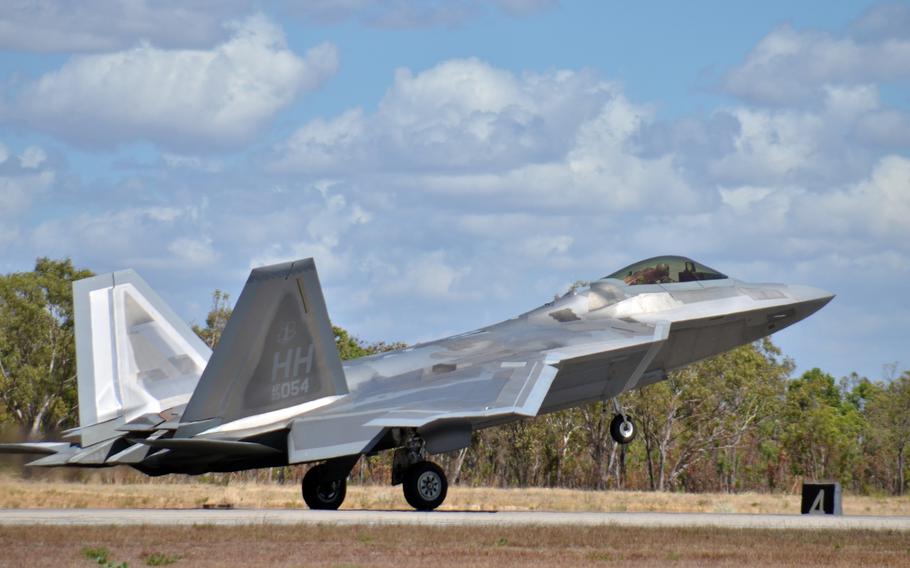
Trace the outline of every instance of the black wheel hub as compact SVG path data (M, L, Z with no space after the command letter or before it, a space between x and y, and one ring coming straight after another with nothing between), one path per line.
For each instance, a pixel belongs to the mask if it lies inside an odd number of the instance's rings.
M334 482L323 483L319 485L316 492L316 496L322 501L326 503L331 503L337 498L340 481L332 481Z

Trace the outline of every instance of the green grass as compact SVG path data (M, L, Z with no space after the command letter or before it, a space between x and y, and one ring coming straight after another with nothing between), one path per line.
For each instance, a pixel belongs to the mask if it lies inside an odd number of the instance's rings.
M146 564L150 566L166 566L174 563L181 557L178 555L170 555L162 553L151 553L146 559Z
M108 549L104 547L87 547L82 549L81 554L87 559L92 560L101 565L108 563L108 560L110 553Z
M115 563L109 560L110 552L106 547L85 547L80 551L83 557L94 562L98 565L108 568L128 568L128 564L125 562Z

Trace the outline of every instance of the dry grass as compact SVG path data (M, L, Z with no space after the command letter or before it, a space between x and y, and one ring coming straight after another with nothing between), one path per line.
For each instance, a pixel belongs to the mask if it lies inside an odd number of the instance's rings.
M547 566L745 566L910 566L910 542L900 533L849 531L792 531L693 529L650 529L609 527L509 528L447 527L383 527L275 526L223 527L199 526L174 528L164 527L0 527L0 566L64 566L87 567L98 563L86 557L106 553L106 562L116 566L123 562L133 566L147 565L153 554L158 561L172 561L172 566L332 566L448 567L522 565L526 567Z
M158 479L153 483L123 483L40 481L27 481L12 477L0 477L0 508L197 508L207 504L228 503L236 507L253 508L304 508L298 484L281 485L264 483L233 483L225 486L202 483L168 483ZM785 494L696 494L608 491L603 492L540 488L508 489L451 487L443 508L448 510L551 511L629 511L755 513L798 513L800 496ZM350 486L344 508L369 509L409 509L398 486ZM910 515L910 497L872 497L846 495L844 499L844 513L854 515Z

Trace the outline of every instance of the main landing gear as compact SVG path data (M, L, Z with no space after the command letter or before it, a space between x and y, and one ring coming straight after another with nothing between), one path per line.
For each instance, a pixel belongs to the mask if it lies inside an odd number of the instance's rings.
M418 438L412 438L406 446L396 450L393 457L392 478L392 485L402 484L403 491L406 501L415 509L421 511L432 511L441 505L447 494L448 482L444 471L436 464L425 459L425 452L422 441Z
M320 464L309 469L302 480L302 491L304 500L310 509L325 510L337 510L345 499L346 493L346 473L344 477L339 478L333 473L327 464Z
M392 485L401 484L406 501L415 509L421 511L430 511L439 507L447 496L448 483L445 473L438 465L425 459L426 453L421 439L414 437L394 453L392 471ZM346 479L359 456L349 456L344 458L337 458L309 468L302 481L302 491L304 500L310 509L325 510L335 510L340 507L346 496Z
M405 500L415 509L421 511L431 511L440 506L446 497L448 483L444 472L438 465L429 461L421 461L410 466L406 471L402 483Z

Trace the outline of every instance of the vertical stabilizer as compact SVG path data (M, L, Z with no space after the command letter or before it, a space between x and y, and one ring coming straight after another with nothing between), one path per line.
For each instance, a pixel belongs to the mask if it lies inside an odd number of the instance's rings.
M81 280L73 284L75 313L80 431L84 447L108 437L113 428L92 428L97 425L110 423L114 426L134 420L147 414L154 414L187 403L212 352L133 270L125 270Z
M218 345L182 417L181 422L211 421L213 425L293 407L326 397L347 394L347 389L344 373L335 343L315 265L312 258L254 269L243 289Z

